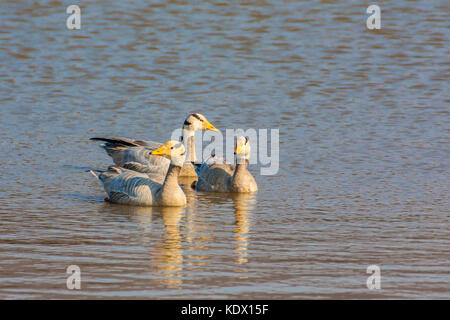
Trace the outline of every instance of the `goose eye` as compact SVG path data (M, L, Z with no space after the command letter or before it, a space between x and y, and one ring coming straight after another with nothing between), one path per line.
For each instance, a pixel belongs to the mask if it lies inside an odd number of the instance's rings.
M174 149L173 145L171 148L172 149Z

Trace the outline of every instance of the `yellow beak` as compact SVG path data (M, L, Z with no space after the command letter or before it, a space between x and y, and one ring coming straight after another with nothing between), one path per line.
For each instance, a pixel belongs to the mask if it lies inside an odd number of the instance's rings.
M236 154L240 154L243 150L242 145L241 146L240 144L236 146L234 153Z
M204 125L204 130L209 130L213 131L218 132L218 128L217 130L212 124L207 121L205 121L204 123L205 127Z
M151 154L154 155L165 155L169 154L167 152L167 148L164 144L163 146L157 149L152 151Z

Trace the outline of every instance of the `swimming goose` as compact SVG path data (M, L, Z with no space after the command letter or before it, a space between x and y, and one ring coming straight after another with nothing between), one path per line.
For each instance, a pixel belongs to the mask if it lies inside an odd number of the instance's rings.
M247 168L249 156L250 156L250 146L248 138L244 137L239 137L236 142L235 154L236 156L236 165L225 164L223 160L217 160L211 159L200 166L197 171L199 179L195 185L195 189L199 191L220 192L230 192L247 193L259 191L254 178Z
M89 140L97 140L106 142L102 146L113 160L116 165L128 169L144 173L165 175L169 167L170 161L163 157L152 155L152 151L162 146L157 142L116 137L110 138L100 138L96 137ZM204 130L219 131L201 114L193 113L188 115L183 124L182 131L182 135L181 139L186 149L186 161L181 170L180 176L197 176L194 164L196 160L194 141L194 132Z
M151 155L160 155L167 159L171 162L163 183L160 178L151 178L146 174L122 168L116 166L112 166L106 171L98 173L91 171L102 183L108 196L107 200L113 203L144 206L184 206L186 203L186 197L178 183L178 177L185 160L185 149L182 143L175 141L168 141L159 148L152 151Z

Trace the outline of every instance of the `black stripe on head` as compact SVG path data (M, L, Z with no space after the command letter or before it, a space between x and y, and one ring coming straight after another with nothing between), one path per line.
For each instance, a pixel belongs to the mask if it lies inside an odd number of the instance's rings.
M203 122L203 118L202 120L199 115L195 113L191 114L191 115L196 118L202 122Z
M187 120L184 121L184 126L187 126L192 125L190 124L192 123Z
M245 140L246 138L245 144L247 144L249 139L247 138L249 137L245 137Z

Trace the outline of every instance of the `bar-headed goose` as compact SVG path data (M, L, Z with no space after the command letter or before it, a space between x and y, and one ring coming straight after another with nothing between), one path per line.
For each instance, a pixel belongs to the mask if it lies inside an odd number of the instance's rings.
M160 147L161 143L136 139L120 138L115 137L111 138L102 138L96 137L89 140L97 140L106 142L102 146L113 160L116 165L128 169L144 173L165 175L169 167L170 161L162 157L153 155L152 151ZM209 130L214 131L219 131L201 114L197 113L193 113L188 115L183 124L182 131L182 142L186 150L186 159L179 176L197 176L194 164L196 160L194 141L194 135L195 131Z
M236 165L232 165L223 163L223 160L217 161L211 159L200 166L197 171L199 179L195 184L195 189L199 191L220 192L235 192L244 193L257 192L258 188L255 180L251 173L247 170L248 161L250 154L250 146L248 138L244 137L239 137L236 142L235 154L236 156Z
M185 149L182 143L175 141L168 141L159 148L152 151L152 155L157 155L162 156L171 162L163 183L160 178L152 179L146 174L122 168L116 166L112 166L106 171L100 173L91 171L102 183L108 196L107 200L113 203L144 206L184 206L186 203L186 197L178 183L178 177L185 160Z

